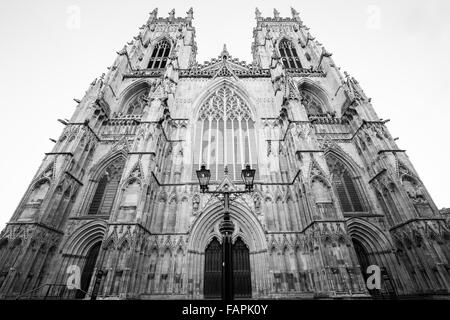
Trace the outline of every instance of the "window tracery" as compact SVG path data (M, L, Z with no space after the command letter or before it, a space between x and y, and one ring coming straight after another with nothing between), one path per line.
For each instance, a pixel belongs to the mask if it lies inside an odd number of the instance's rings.
M163 69L166 67L169 54L171 49L171 45L169 41L167 39L163 39L156 44L153 50L149 63L148 68L151 69Z
M256 167L256 140L255 123L252 118L250 108L243 99L234 92L234 90L227 86L222 86L204 101L199 111L196 128L196 141L199 141L194 148L194 168L193 177L195 177L195 170L199 169L203 162L211 171L211 180L219 180L223 177L225 164L229 171L229 175L232 179L241 180L240 173L245 164L249 164L253 167Z
M147 89L139 92L133 97L131 99L126 108L126 114L129 115L141 115L147 103L147 98L149 93L149 89Z
M301 101L304 106L306 109L308 116L320 116L324 114L323 102L317 96L313 94L309 91L303 90L301 93L302 100Z
M365 212L362 202L361 195L360 191L356 185L355 182L346 166L339 160L335 156L329 155L326 159L328 165L332 176L333 187L335 188L343 212L346 213Z
M97 185L95 193L90 205L88 213L90 215L109 215L117 192L124 167L124 159L121 158L114 161L104 172L101 176Z
M301 69L302 67L300 60L297 54L297 52L292 42L286 39L284 39L280 42L279 47L279 49L283 64L285 68L292 69Z

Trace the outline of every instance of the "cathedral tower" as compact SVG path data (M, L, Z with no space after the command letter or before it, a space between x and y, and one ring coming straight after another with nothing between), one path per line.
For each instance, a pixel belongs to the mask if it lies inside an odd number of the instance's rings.
M357 81L346 73L342 74L325 47L316 40L295 9L289 18L281 17L276 9L271 17L263 17L257 8L252 47L253 62L249 64L231 56L225 45L218 57L202 64L196 61L196 47L192 8L181 18L173 10L163 18L155 8L137 35L119 52L108 72L92 82L69 121L61 120L66 127L51 152L47 153L23 198L0 237L0 298L40 298L44 297L120 299L125 298L152 299L180 298L197 299L220 297L221 261L221 236L218 228L222 217L222 205L217 199L201 193L195 173L203 163L211 170L211 184L218 186L224 178L236 185L242 184L240 173L246 164L257 170L254 192L234 201L230 208L235 227L233 242L235 296L245 298L352 298L426 296L436 297L450 294L449 258L449 225L432 200L405 152L398 146ZM381 269L381 287L373 289L366 287L367 270L373 264ZM79 283L79 289L74 289L69 285Z

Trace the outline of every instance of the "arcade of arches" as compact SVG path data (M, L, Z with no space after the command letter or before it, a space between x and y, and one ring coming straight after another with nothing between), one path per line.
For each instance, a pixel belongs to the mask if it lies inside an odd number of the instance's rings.
M219 230L223 207L216 197L200 192L196 172L204 163L211 172L210 191L228 185L231 190L244 190L241 171L248 163L256 172L254 191L233 199L229 212L236 229L232 236L233 286L235 299L331 299L415 297L450 297L450 221L448 213L440 212L406 153L389 132L386 121L381 121L358 81L347 73L342 74L332 56L307 29L294 9L291 18L264 17L257 10L249 63L232 56L226 46L218 49L219 55L203 63L198 62L193 10L180 17L173 11L166 17L158 17L157 10L152 12L137 34L117 55L105 74L93 81L77 105L51 150L46 153L9 222L0 234L0 299L56 297L66 299L175 299L220 299L222 286L222 237ZM380 268L380 289L367 289L369 266ZM78 272L79 290L66 285Z

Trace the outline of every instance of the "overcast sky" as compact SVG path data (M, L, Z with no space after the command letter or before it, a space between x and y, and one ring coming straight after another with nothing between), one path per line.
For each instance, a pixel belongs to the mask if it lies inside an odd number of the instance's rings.
M232 56L250 62L255 7L259 8L263 16L273 16L274 6L284 16L291 16L289 7L294 6L314 37L332 53L336 64L356 78L372 101L379 117L392 120L387 125L394 137L399 137L399 147L405 149L439 208L450 207L449 174L448 168L450 155L448 137L450 115L448 97L450 86L450 18L450 0L409 1L405 0L381 0L247 1L222 1L204 0L200 1L100 0L27 0L0 0L0 101L2 121L0 128L0 141L2 148L0 159L0 175L3 181L0 185L0 230L12 215L44 156L53 147L48 138L58 139L64 127L55 119L70 118L76 105L72 98L81 99L92 80L102 74L113 62L118 51L139 32L138 28L147 21L149 11L159 6L159 16L168 16L168 12L175 7L176 16L185 16L190 6L194 7L194 24L197 34L198 53L197 60L202 62L219 55L225 42Z

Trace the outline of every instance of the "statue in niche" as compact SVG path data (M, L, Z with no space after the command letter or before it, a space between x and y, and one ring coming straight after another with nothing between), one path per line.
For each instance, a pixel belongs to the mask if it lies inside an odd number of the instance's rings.
M418 183L412 179L406 176L403 180L403 184L407 193L409 198L415 203L425 203L426 201L425 196L422 189Z
M181 167L183 160L183 150L181 147L175 157L174 164L176 173L181 171Z
M273 40L273 35L272 31L270 27L267 27L266 36L265 35L266 40L269 40L269 42L272 46L273 44L271 40ZM273 48L273 46L270 47Z
M192 199L193 205L193 211L194 215L198 212L199 208L200 200L200 196L197 194L196 193L193 197L193 201Z
M254 204L255 208L255 212L257 213L260 213L261 203L261 197L256 193L253 197Z

